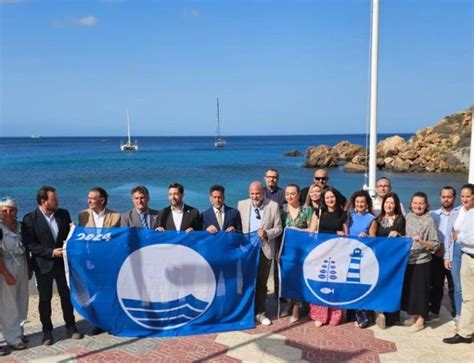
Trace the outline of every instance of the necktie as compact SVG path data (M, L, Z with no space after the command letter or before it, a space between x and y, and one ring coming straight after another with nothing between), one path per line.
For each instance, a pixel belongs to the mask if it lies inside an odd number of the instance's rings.
M146 212L142 212L141 214L140 212L140 216L142 227L145 228L149 228L147 220L147 214Z
M222 213L220 209L217 209L216 212L216 218L218 223L221 230L223 229L223 226Z

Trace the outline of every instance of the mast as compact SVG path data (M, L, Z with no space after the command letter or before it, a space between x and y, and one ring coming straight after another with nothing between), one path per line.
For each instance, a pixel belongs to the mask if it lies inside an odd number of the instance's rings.
M220 123L219 106L219 99L217 96L217 119L216 134L216 138L219 139L220 139Z
M378 65L378 42L379 20L379 0L372 0L372 22L371 41L370 86L370 129L369 133L370 137L369 142L369 186L368 190L371 195L375 195L376 186L377 148L377 87Z
M128 138L128 143L130 146L131 142L130 128L130 124L128 108L126 109L127 117L127 122Z

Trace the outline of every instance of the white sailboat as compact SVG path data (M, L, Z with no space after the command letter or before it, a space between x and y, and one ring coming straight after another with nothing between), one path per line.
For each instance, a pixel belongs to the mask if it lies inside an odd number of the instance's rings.
M121 145L120 147L122 151L138 151L138 143L136 139L134 144L131 142L130 129L130 121L128 109L126 110L127 118L127 125L128 135L128 139L127 143L123 144L121 141Z
M220 133L220 121L219 102L219 98L217 98L217 119L216 132L216 136L215 140L214 145L216 148L223 147L225 146L226 142L221 136Z

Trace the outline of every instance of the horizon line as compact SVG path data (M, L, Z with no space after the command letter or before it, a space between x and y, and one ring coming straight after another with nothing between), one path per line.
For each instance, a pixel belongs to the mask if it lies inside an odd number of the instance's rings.
M294 136L333 136L356 135L368 135L365 133L322 133L320 134L270 134L248 135L240 134L242 135L225 135L220 137L259 137ZM35 137L44 138L73 138L77 137L88 138L104 138L108 137L121 138L127 138L127 136L119 135L92 135L58 136L38 135L34 135L26 136L0 136L0 138L22 138L35 139ZM215 138L215 135L141 135L137 135L130 138L140 138L163 137L192 137L196 138L203 137ZM403 135L414 134L417 132L379 132L378 135Z

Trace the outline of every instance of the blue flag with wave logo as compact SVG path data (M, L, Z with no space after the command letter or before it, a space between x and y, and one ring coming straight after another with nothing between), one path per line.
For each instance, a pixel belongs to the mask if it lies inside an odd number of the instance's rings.
M220 232L214 235L202 231L189 233L171 231L161 232L138 228L92 228L76 227L69 237L66 246L66 271L73 304L78 313L91 323L114 335L151 337L178 336L254 328L254 293L258 262L260 241L256 234L243 235L239 233Z
M345 236L341 237L333 234L309 233L290 229L286 229L280 256L281 296L288 298L310 302L324 306L345 309L362 309L391 312L399 310L403 281L412 242L410 238L394 238Z

